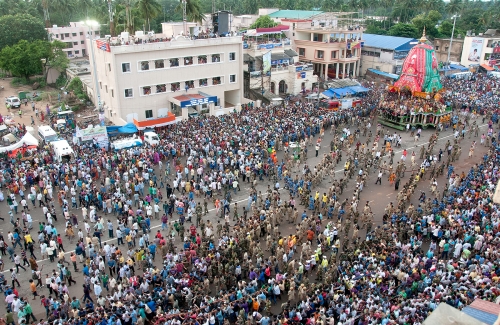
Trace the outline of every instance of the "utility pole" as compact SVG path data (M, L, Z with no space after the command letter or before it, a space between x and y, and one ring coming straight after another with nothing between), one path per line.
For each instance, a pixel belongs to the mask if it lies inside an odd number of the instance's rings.
M456 21L456 18L461 16L453 15L453 25L451 37L450 42L448 49L447 62L448 66L450 63L450 56L452 45L454 33Z

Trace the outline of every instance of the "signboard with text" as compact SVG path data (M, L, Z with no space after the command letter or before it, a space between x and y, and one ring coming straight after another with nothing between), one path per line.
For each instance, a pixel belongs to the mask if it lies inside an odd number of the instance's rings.
M208 97L205 97L197 99L192 99L187 101L183 101L179 103L182 104L179 106L184 107L188 107L206 104L211 103L216 103L217 101L217 96L212 96Z

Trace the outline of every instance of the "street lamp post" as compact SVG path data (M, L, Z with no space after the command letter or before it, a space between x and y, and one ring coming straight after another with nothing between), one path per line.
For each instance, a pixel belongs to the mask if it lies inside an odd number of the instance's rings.
M450 63L450 56L452 45L454 33L456 21L456 17L457 18L461 16L453 15L453 25L451 37L449 46L448 51L447 60L448 66Z
M97 107L99 112L103 114L103 109L101 103L100 91L98 81L96 64L95 55L95 51L93 43L93 36L92 31L93 33L93 27L98 25L98 23L94 21L86 20L85 25L89 27L89 38L91 50L93 68L95 88L95 94L97 102Z

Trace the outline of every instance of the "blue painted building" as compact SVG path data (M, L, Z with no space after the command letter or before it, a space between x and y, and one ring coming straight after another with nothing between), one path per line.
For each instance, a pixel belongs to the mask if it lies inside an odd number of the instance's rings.
M403 62L410 50L418 43L418 39L383 35L369 34L363 33L363 39L364 43L361 53L361 61L360 74L365 76L367 69L375 69L386 73L395 74L400 74Z

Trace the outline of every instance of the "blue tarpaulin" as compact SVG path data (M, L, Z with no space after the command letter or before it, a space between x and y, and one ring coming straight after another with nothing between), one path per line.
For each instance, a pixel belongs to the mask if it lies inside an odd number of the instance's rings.
M123 126L108 126L106 127L108 134L112 135L125 134L132 134L137 132L138 130L134 123L129 123Z
M327 97L329 98L336 97L335 93L330 89L327 90L322 93L322 94Z
M399 75L390 73L387 73L376 69L370 68L368 68L367 71L369 71L373 73L377 74L384 77L390 78L394 80L398 80L399 79Z
M337 96L338 97L345 96L349 93L350 94L352 94L352 90L348 87L343 87L345 88L329 89L332 90Z
M350 86L347 88L351 89L351 92L355 94L367 92L371 89L366 88L362 86Z

